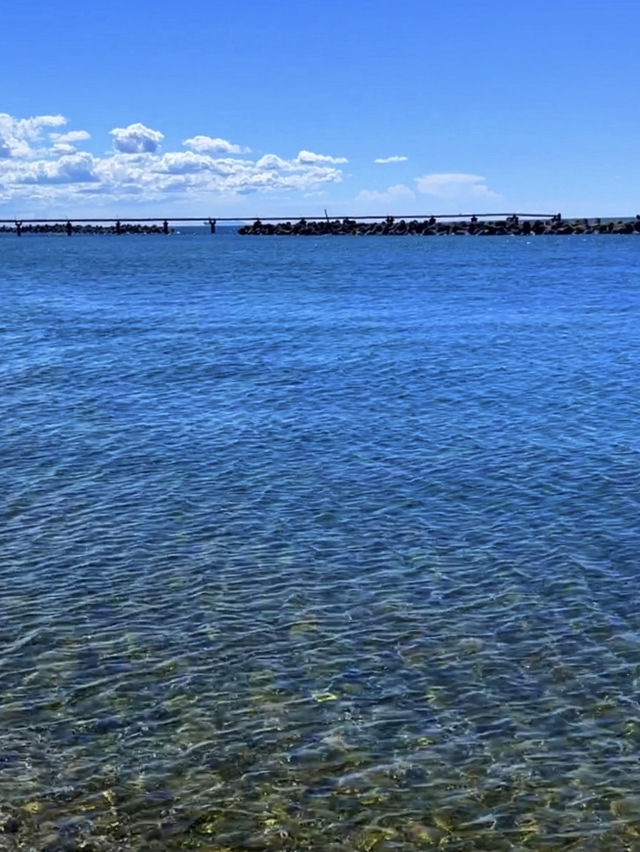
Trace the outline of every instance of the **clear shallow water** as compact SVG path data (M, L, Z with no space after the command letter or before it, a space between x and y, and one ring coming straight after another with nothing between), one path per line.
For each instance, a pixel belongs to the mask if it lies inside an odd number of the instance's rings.
M0 848L62 850L405 850L640 849L640 615L637 577L640 548L640 262L635 238L347 239L246 238L219 236L1 238L0 573Z

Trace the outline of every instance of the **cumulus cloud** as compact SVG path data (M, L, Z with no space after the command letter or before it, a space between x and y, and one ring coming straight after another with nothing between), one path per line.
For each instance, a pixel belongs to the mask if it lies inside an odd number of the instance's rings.
M16 127L28 137L34 137L38 136L44 127L57 127L67 125L67 118L60 114L46 115L31 117L23 119L13 119Z
M291 159L271 152L255 159L235 156L250 150L221 139L202 135L190 137L182 143L190 150L159 151L165 135L139 122L110 130L114 149L99 156L76 150L76 146L89 140L91 134L82 130L56 130L67 124L64 116L40 116L24 120L0 113L0 203L15 203L25 199L34 210L40 205L51 211L57 201L68 211L73 203L100 205L130 199L132 203L158 201L168 197L207 203L213 198L235 198L251 193L317 192L325 186L343 180L339 166L346 159L303 151Z
M77 149L76 144L91 139L90 135L87 131L81 130L79 131L71 131L64 133L49 133L49 137L53 143L52 148L53 152L63 155L75 153Z
M79 183L96 182L98 178L94 171L94 160L92 156L86 152L61 157L56 163L52 164L53 168L50 173L49 180L55 183Z
M162 133L147 127L140 122L136 122L124 128L114 128L110 132L113 138L113 145L116 151L126 154L153 153L157 151L164 137Z
M317 154L313 152L305 150L300 150L296 159L298 163L307 165L314 164L343 164L348 162L348 159L343 157L333 157L333 156Z
M65 155L55 161L48 161L31 163L27 165L22 177L23 183L54 184L70 184L94 182L99 179L94 171L94 159L89 153L79 153L71 155Z
M76 146L68 143L55 143L52 147L53 152L59 155L69 155L75 153L77 150Z
M286 160L274 154L266 154L259 159L255 164L258 169L263 169L279 171L280 170L286 170L291 168L291 164Z
M399 184L388 187L385 191L363 190L356 196L356 202L363 202L390 203L398 201L411 201L416 199L415 193L410 188L403 184Z
M397 155L381 158L376 158L373 162L377 164L385 164L403 162L405 162L409 159L405 156Z
M198 153L209 154L241 154L250 153L250 148L238 145L221 138L214 138L204 135L197 135L182 142L183 146L190 148Z
M195 173L208 170L211 168L212 161L210 157L205 156L191 152L168 152L161 157L155 166L155 170L159 172L166 172L172 174L184 174Z
M431 173L415 179L416 186L419 192L442 199L472 198L497 198L498 194L490 190L486 183L486 179L482 176L463 173Z
M27 158L36 155L44 128L62 126L67 123L67 119L61 115L45 115L19 119L5 113L0 113L0 158Z

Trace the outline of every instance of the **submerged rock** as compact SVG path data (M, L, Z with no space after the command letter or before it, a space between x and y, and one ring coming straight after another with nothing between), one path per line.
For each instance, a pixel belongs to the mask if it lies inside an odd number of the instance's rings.
M20 829L22 824L20 819L14 811L3 806L4 807L0 807L0 832L7 834L16 834Z

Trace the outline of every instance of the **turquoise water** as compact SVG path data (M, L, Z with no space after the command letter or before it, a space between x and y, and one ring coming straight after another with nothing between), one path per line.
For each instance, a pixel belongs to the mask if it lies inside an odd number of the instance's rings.
M640 541L640 263L636 238L611 236L472 239L243 238L222 233L163 237L1 237L0 246L2 360L0 364L0 830L0 848L54 852L132 850L377 850L640 849L640 595L638 584Z

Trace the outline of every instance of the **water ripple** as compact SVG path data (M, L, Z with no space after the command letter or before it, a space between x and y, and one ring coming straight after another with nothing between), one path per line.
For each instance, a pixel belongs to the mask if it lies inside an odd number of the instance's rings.
M364 852L441 847L453 850L633 849L639 844L640 624L636 591L640 444L637 434L640 298L634 249L595 238L534 243L496 238L489 247L454 239L428 247L415 241L260 243L181 237L153 247L124 240L108 247L100 238L68 242L35 238L7 243L0 280L5 311L0 430L2 438L0 560L0 830L9 848L62 850L307 849Z

